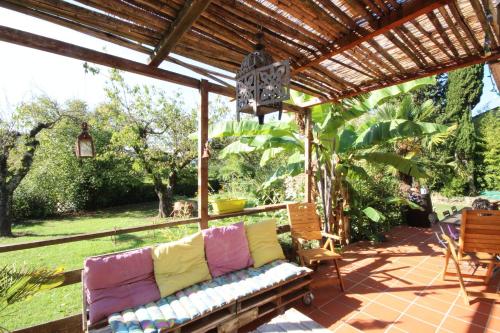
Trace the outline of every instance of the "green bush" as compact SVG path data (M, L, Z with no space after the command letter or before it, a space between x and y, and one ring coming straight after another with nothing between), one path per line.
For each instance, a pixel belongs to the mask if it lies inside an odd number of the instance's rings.
M449 198L458 196L462 196L466 194L466 190L468 187L468 182L466 178L459 176L461 175L456 175L456 176L450 179L449 182L445 183L444 187L441 189L441 193L445 196Z
M56 214L86 210L93 210L106 207L132 203L136 203L155 200L156 196L152 185L144 182L143 174L135 170L130 156L109 151L109 146L111 135L108 131L101 129L96 121L91 123L91 130L97 154L96 158L80 160L76 158L73 150L75 139L80 132L79 123L72 119L65 119L60 122L49 132L42 134L39 139L40 145L36 153L32 168L15 192L13 200L13 214L16 219L35 218L41 218ZM74 107L79 113L92 120L91 115L86 114L85 105L73 102Z
M354 178L350 180L351 185L350 189L351 203L350 209L345 213L350 217L352 241L365 240L380 241L380 234L385 232L394 226L404 223L400 207L394 203L389 203L387 199L397 196L398 186L398 182L396 178L386 170L370 168L368 172L373 176L369 179ZM371 207L382 213L383 217L377 222L373 221L367 217L363 211L365 207Z

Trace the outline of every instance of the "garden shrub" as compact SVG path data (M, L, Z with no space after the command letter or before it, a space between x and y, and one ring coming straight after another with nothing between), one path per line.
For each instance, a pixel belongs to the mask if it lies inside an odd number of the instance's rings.
M404 223L403 217L400 206L388 202L388 198L397 197L398 186L398 182L396 178L386 170L382 169L369 168L368 172L371 175L371 179L354 178L350 180L351 185L350 189L351 203L350 209L346 213L350 217L352 241L365 240L380 241L380 234L387 231L395 225L400 225ZM370 220L362 210L367 207L372 207L383 214L383 218L377 222Z

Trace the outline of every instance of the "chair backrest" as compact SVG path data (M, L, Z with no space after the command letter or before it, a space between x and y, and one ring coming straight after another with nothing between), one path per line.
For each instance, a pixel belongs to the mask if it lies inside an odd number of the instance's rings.
M292 237L299 237L305 240L319 240L322 238L321 233L321 222L319 217L316 211L316 205L313 203L296 203L294 204L288 204L287 206L289 221Z
M466 252L485 252L493 254L500 253L500 211L496 210L472 210L464 209L462 212L460 235L459 243L460 249L460 255Z

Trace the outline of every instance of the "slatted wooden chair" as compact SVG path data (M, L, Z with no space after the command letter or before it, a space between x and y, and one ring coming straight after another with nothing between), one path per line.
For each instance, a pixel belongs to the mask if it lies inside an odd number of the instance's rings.
M302 265L315 267L322 262L327 261L333 261L336 270L338 282L341 290L345 291L338 264L338 260L342 259L341 255L335 252L334 247L334 241L339 239L339 237L322 231L320 219L316 211L316 205L313 203L296 203L287 205L288 214L291 231L293 245L296 250ZM309 241L319 241L321 246L317 248L305 248L304 245Z
M461 290L463 294L465 303L470 304L469 297L473 297L495 299L500 299L499 293L475 292L467 291L464 282L464 278L471 279L478 279L482 280L487 284L492 276L494 267L500 266L500 262L497 259L496 255L500 254L500 211L484 210L467 210L463 209L462 214L459 242L458 246L455 240L445 234L441 235L447 243L447 250L445 256L445 264L442 275L444 280L448 275L458 277ZM466 262L473 263L477 265L487 265L487 269L485 275L465 274L461 272L460 262ZM448 272L448 265L450 259L454 262L455 268L455 272Z

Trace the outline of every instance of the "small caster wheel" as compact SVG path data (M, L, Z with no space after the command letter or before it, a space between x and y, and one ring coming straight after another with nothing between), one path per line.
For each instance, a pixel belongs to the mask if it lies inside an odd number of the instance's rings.
M302 300L304 305L309 306L311 305L314 299L314 295L311 293L307 293L309 294L304 295Z

